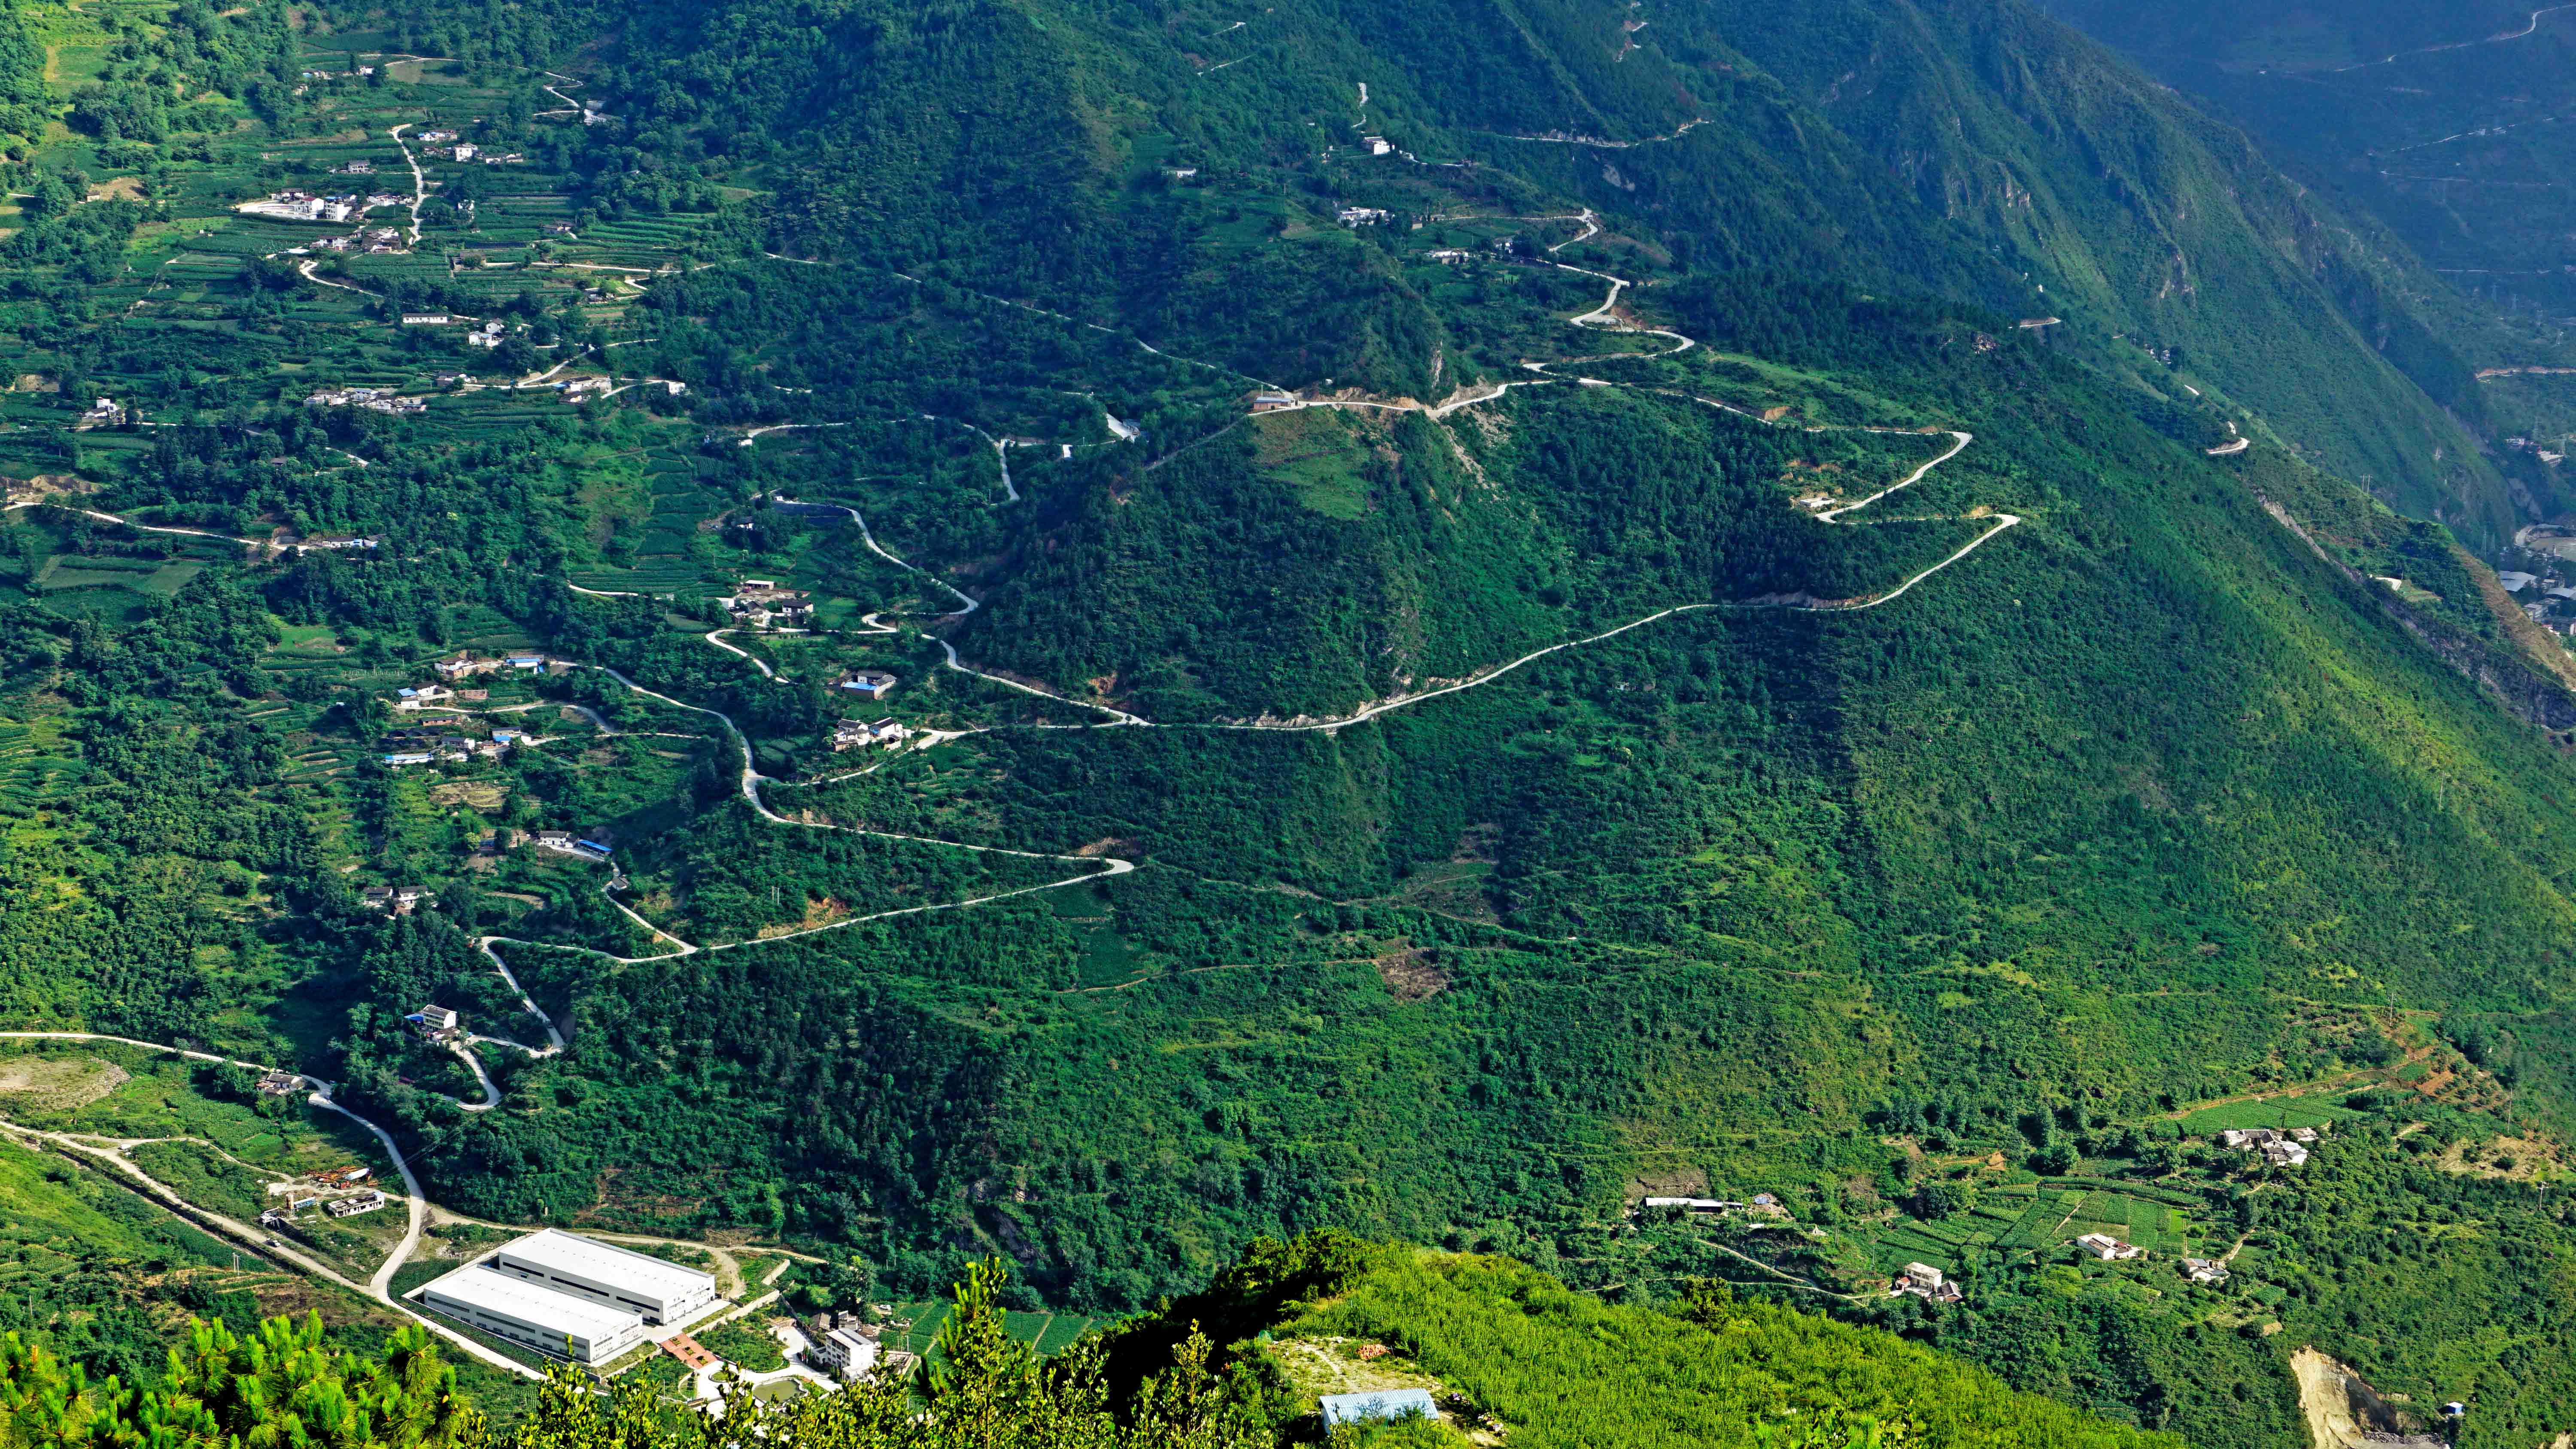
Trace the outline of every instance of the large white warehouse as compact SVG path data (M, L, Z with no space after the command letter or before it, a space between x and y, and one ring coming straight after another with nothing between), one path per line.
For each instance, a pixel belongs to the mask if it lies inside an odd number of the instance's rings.
M576 1295L598 1304L640 1316L645 1322L664 1325L680 1323L718 1300L716 1281L711 1275L660 1259L548 1228L502 1247L489 1261L491 1268L565 1295Z
M480 1263L457 1269L427 1284L421 1292L423 1307L505 1340L582 1363L605 1364L645 1341L645 1323L639 1314L598 1303L587 1297L554 1291Z

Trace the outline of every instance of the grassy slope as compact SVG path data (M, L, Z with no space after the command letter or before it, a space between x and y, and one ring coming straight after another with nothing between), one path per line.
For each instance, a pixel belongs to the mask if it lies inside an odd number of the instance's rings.
M2569 164L2568 140L2543 117L2563 113L2570 96L2567 62L2576 39L2564 16L2505 1L2428 8L2371 3L2318 8L2190 3L2155 9L2060 0L2049 8L2256 137L2301 181L2334 195L2339 210L2385 229L2458 284L2460 291L2420 299L2457 351L2479 368L2561 364L2572 285L2562 272L2564 206L2551 179ZM2483 380L2478 388L2497 435L2559 436L2571 392L2563 377ZM2499 459L2548 513L2567 506L2553 470L2510 452Z
M1387 1342L1443 1386L1504 1420L1514 1443L1549 1446L1612 1442L1640 1446L1756 1444L1756 1427L1779 1416L1815 1416L1829 1408L1918 1420L1926 1446L2168 1446L2179 1441L2098 1420L2046 1399L2012 1392L1986 1373L1888 1335L1772 1306L1711 1305L1696 1323L1651 1310L1607 1306L1523 1265L1493 1258L1391 1254L1343 1293L1283 1324L1273 1354L1297 1368L1299 1339L1340 1337Z

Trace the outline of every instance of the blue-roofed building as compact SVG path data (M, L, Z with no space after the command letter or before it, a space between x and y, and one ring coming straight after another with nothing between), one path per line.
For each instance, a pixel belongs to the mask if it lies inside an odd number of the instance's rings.
M1437 1417L1437 1406L1429 1391L1421 1388L1407 1388L1320 1396L1320 1406L1327 1429L1368 1420L1391 1420L1412 1417Z

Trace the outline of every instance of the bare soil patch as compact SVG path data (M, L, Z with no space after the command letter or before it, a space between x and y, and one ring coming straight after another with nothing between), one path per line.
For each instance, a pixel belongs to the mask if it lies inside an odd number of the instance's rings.
M36 1105L55 1110L72 1110L103 1098L128 1079L128 1073L114 1064L93 1057L69 1058L20 1057L0 1062L0 1094L32 1098Z
M835 922L851 914L851 906L836 899L828 897L818 901L809 901L800 919L793 923L778 923L761 927L757 937L763 939L818 928Z
M1408 1002L1426 1000L1451 986L1452 978L1438 965L1435 951L1423 948L1405 948L1383 954L1373 959L1380 977L1398 1001Z
M481 781L451 781L432 786L428 795L433 803L448 806L463 805L478 810L497 809L503 802L505 792L499 784Z
M2483 1143L2457 1142L2443 1154L2439 1164L2445 1171L2495 1180L2530 1182L2555 1168L2559 1154L2556 1145L2540 1138L2501 1136Z
M2436 1435L2410 1433L2399 1412L2350 1369L2310 1345L2292 1354L2292 1366L2299 1385L2301 1404L2313 1449L2441 1449L2443 1441Z

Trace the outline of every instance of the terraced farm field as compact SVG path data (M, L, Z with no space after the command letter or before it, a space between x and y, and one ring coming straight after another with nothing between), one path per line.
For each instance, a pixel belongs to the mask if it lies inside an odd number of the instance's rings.
M2182 1118L2182 1130L2190 1136L2210 1136L2229 1129L2325 1127L2364 1116L2324 1096L2308 1098L2284 1097L2207 1107Z
M1085 1315L1007 1311L1004 1317L1005 1330L1014 1338L1033 1346L1042 1356L1060 1352L1104 1320ZM945 1321L951 1306L944 1302L930 1301L893 1304L895 1318L911 1320L907 1329L889 1329L882 1341L884 1348L929 1358L941 1324Z

